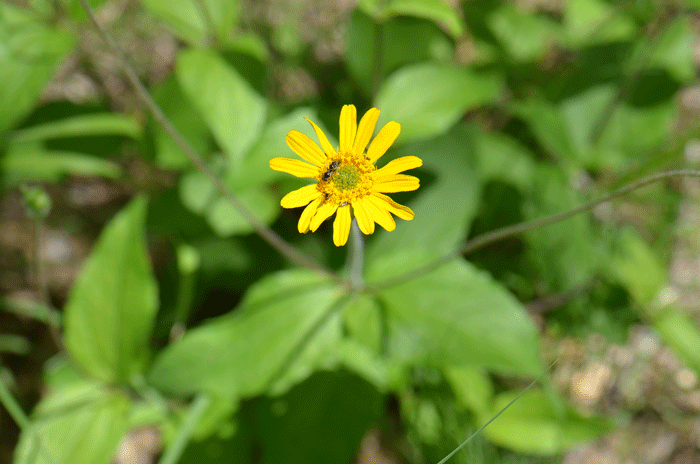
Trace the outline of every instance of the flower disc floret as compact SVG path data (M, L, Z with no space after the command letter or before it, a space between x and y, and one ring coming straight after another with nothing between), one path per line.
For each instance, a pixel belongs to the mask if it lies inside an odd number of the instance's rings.
M333 226L333 239L336 246L342 246L347 242L352 216L357 220L360 230L366 234L373 234L375 222L388 231L394 230L395 224L392 214L409 221L415 216L409 208L396 203L383 193L416 190L419 186L419 180L415 177L399 173L421 166L423 161L414 156L406 156L392 161L382 168L377 169L375 163L393 143L400 132L400 125L394 121L388 122L369 144L379 115L379 109L371 108L356 124L356 108L352 105L346 105L341 109L340 124L340 146L334 149L321 129L307 118L319 139L320 147L307 136L297 131L290 131L286 139L288 146L306 162L288 158L274 158L269 162L272 169L289 173L298 177L317 179L317 184L311 184L289 193L282 198L281 204L285 209L306 206L300 217L298 228L301 233L314 232L328 217L337 214Z

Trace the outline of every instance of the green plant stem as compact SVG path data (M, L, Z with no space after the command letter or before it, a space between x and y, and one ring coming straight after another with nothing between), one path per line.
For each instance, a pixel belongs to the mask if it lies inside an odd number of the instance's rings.
M185 419L181 426L175 439L169 447L165 451L158 464L175 464L179 461L186 446L192 437L193 433L199 422L209 405L211 401L208 395L204 394L199 394L191 403L186 414Z
M0 402L5 408L21 430L27 430L30 425L30 421L29 419L11 393L7 388L7 387L0 377Z
M648 176L633 182L599 198L585 203L575 208L538 219L520 223L483 234L467 241L463 246L441 257L426 265L413 270L394 278L379 282L372 286L370 290L379 290L403 283L426 274L440 267L453 259L472 252L487 245L524 232L560 222L579 214L588 211L601 204L615 199L632 191L661 180L674 177L700 177L700 170L683 169L667 171Z
M352 247L348 259L348 268L351 284L353 289L362 289L364 280L363 278L364 258L364 238L362 233L360 230L356 219L352 219L351 232Z
M209 179L219 192L253 228L265 241L291 261L299 265L316 271L336 281L340 281L339 277L324 266L300 252L259 220L255 216L222 181L195 151L173 125L153 99L122 52L104 27L99 23L93 10L86 0L78 0L93 24L121 65L127 78L136 91L137 96L148 109L158 123L185 154L191 163Z

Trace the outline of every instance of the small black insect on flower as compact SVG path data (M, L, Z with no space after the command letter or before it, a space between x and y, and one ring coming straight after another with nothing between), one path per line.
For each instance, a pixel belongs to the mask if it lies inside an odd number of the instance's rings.
M331 162L327 171L323 173L322 177L322 181L328 181L338 168L339 166L339 162L335 160Z

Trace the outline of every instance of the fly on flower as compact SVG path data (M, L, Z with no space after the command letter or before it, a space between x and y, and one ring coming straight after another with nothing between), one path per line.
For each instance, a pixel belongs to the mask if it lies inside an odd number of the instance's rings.
M321 129L313 122L307 119L313 127L320 142L320 147L310 138L298 131L290 131L286 138L287 145L305 161L279 157L272 159L269 164L272 169L288 173L298 177L316 179L317 183L311 184L289 193L282 198L281 207L288 208L307 206L302 213L298 225L298 230L303 233L316 231L320 224L336 212L333 227L333 239L336 246L346 245L353 215L364 234L373 234L375 227L375 222L388 231L394 230L396 225L391 213L405 220L413 220L414 214L410 208L396 203L384 193L416 190L419 186L419 178L399 173L421 166L423 160L414 156L397 158L378 170L374 164L385 153L400 133L400 124L394 121L387 123L370 143L380 111L373 107L362 118L358 127L355 105L344 105L341 111L340 120L339 147L334 149Z

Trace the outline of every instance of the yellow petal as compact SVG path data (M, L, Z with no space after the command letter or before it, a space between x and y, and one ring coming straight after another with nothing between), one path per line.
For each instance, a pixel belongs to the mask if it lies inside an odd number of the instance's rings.
M365 206L362 197L352 202L355 218L357 219L358 225L361 231L366 235L372 234L375 228L374 223L370 215Z
M400 133L400 124L394 121L391 121L385 125L377 135L370 145L367 154L370 160L370 162L375 163L379 158L385 154L388 149L393 143Z
M308 205L304 210L302 214L298 223L298 229L300 233L305 233L309 231L309 224L323 198L324 197L319 197Z
M365 204L374 220L378 224L388 231L392 231L396 228L396 223L387 209L383 206L382 201L371 195L366 197L365 198Z
M355 140L353 150L357 155L362 155L374 131L377 120L381 111L376 108L373 108L367 111L360 121Z
M375 181L375 183L372 188L373 192L391 193L416 190L419 186L419 179L413 176L403 175L399 174L391 177L384 177Z
M422 160L415 156L404 156L391 161L385 166L371 173L372 177L376 180L384 177L393 176L404 171L422 166Z
M280 157L276 157L269 161L270 167L274 170L288 173L297 177L308 178L316 178L319 174L319 168L317 167L302 161L294 159Z
M352 149L357 129L356 114L356 109L354 105L344 105L341 111L340 120L340 132L339 130L340 148L340 152L348 152Z
M307 205L310 202L322 195L322 193L318 191L317 184L311 184L288 193L281 199L281 207L289 209Z
M412 220L415 215L413 211L409 208L405 206L399 204L395 202L389 197L380 193L374 193L372 196L378 200L378 205L380 205L398 217L405 220Z
M325 164L326 156L314 141L304 134L298 131L291 130L286 137L286 141L289 147L299 156L306 161L320 167Z
M305 118L312 126L318 137L321 145L322 150L324 151L326 155L331 156L336 154L336 152L328 140L324 133L314 122L307 118Z
M334 213L337 209L337 204L333 203L326 203L319 207L315 215L312 219L310 223L309 228L312 232L315 232L323 221L324 221Z
M339 247L345 245L348 239L351 223L350 210L350 206L346 205L338 208L335 220L333 226L333 240L335 245Z

